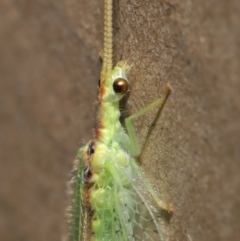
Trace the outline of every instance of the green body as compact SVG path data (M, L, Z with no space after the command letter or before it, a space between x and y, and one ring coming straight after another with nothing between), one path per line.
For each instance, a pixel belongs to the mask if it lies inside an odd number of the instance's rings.
M156 213L156 209L153 209L153 205L157 206L161 208L161 203L142 173L133 157L139 154L134 130L131 123L133 119L143 114L153 106L165 103L165 99L160 99L131 116L125 120L127 132L126 133L120 122L119 100L125 95L126 91L116 93L114 86L117 80L123 80L128 84L126 73L130 67L124 62L119 62L117 66L110 72L106 73L100 86L99 97L98 125L93 139L78 151L79 164L73 202L73 215L72 224L71 241L119 241L150 240L158 241L163 240Z

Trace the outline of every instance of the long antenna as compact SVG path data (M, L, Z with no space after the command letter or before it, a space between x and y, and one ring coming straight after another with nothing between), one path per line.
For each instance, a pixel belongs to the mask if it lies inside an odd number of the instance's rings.
M102 76L101 80L102 82L105 78L108 72L112 70L112 66L113 40L112 41L113 36L112 31L112 16L113 12L112 10L113 0L104 0L104 29L103 48L103 64L101 74Z

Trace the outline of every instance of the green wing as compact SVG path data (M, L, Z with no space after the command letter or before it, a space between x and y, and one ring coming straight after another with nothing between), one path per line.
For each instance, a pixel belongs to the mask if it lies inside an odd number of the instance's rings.
M160 213L161 208L160 201L158 197L152 188L150 184L144 175L141 169L133 158L132 158L130 163L133 170L137 173L137 177L136 181L131 183L132 184L132 188L136 194L136 199L139 202L135 206L136 210L135 211L135 217L134 240L149 241L164 241L164 239L160 223L161 223L161 217Z
M71 226L70 241L80 241L81 236L82 232L83 216L83 201L81 195L81 187L83 180L83 169L84 164L82 159L83 153L85 146L78 151L79 166L77 171L76 180L75 186L73 199L72 202L72 215Z

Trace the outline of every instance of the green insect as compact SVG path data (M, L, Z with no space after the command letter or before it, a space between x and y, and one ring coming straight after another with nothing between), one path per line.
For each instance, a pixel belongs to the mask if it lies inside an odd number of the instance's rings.
M112 70L112 0L105 0L104 31L104 44L103 65L101 73L99 94L98 101L98 111L97 120L98 124L95 130L94 138L79 150L77 156L79 161L77 165L77 171L72 208L72 215L70 241L134 241L141 240L162 241L164 240L160 227L158 214L160 209L165 209L171 213L171 207L160 200L145 177L135 159L140 153L137 143L135 132L131 121L142 115L155 106L159 106L162 109L171 91L170 85L167 85L166 92L163 98L157 100L124 120L126 131L119 121L120 115L119 106L119 102L127 92L129 83L127 77L128 72L130 68L126 61L120 61Z

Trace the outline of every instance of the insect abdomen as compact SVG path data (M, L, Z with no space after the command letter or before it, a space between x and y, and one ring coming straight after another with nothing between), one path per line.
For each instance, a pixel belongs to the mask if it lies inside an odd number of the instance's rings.
M121 241L130 241L133 234L133 229L131 219L134 206L135 195L131 188L134 175L129 164L130 159L127 153L119 146L118 147L113 144L110 148L101 143L97 143L95 146L95 153L91 162L92 166L92 170L95 174L94 177L95 181L90 190L90 204L93 211L92 223L93 241L108 241L112 240Z

